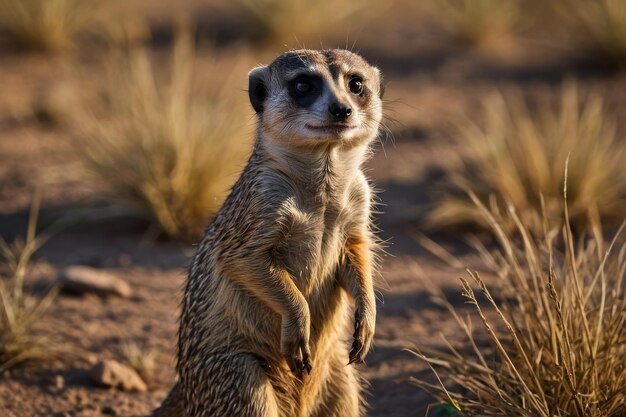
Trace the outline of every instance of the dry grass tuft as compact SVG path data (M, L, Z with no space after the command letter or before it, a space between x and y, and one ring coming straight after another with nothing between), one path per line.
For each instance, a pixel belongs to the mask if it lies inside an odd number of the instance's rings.
M563 90L558 108L545 104L531 110L519 95L492 95L484 103L484 124L467 121L457 128L465 147L472 155L464 163L451 167L448 173L448 186L442 192L442 200L430 213L428 222L436 227L469 226L487 227L484 216L465 191L470 190L483 202L488 202L493 211L504 211L505 202L513 205L524 223L536 234L542 231L544 210L552 225L562 218L563 202L560 196L564 164L569 155L570 173L568 199L570 221L583 228L600 217L605 221L619 224L626 210L626 176L622 174L626 161L626 144L617 136L615 119L608 114L600 96L592 93L580 105L577 87L568 83Z
M507 231L505 219L497 213L493 214L475 198L476 203L498 237L501 249L495 253L480 249L486 267L499 278L494 290L487 287L477 272L467 270L467 276L461 279L463 295L479 317L479 329L474 329L470 318L465 319L440 295L439 300L448 308L468 342L468 352L457 350L445 339L449 349L415 353L435 370L440 385L414 379L414 383L433 394L438 399L453 406L464 415L494 416L587 417L616 417L624 415L626 378L626 247L622 226L614 239L607 246L599 229L575 239L568 221L560 234L557 228L546 232L543 238L534 238L510 205L507 216L517 225L514 232ZM489 349L480 344L485 340L491 343Z
M122 344L122 354L124 362L136 371L145 382L149 384L153 381L155 368L156 368L156 351L142 348L135 342L130 341Z
M522 21L522 3L518 0L430 0L418 4L424 13L435 21L448 36L457 42L463 44L478 46L509 36L518 29Z
M10 245L0 236L0 256L2 260L0 264L0 373L24 362L44 359L50 356L52 351L49 345L42 339L35 336L34 330L39 320L53 301L57 294L56 288L52 288L44 295L39 298L24 295L24 281L33 255L43 243L44 238L35 236L38 203L34 203L32 208L27 232L25 240L17 240Z
M557 23L556 27L562 30L568 41L578 50L583 49L588 53L599 57L611 63L622 65L626 65L626 2L619 0L573 0L565 2L546 2L551 10Z
M22 46L29 49L45 51L58 51L67 49L73 46L76 33L82 30L88 29L93 20L95 8L102 0L0 0L0 28L9 34Z
M343 32L338 35L340 39L354 29L358 31L360 27L349 26L354 22L363 25L365 19L376 15L384 6L383 2L375 2L371 0L356 1L344 0L324 0L313 3L306 0L239 0L239 2L249 14L268 43L280 45L296 43L300 46L316 47L330 33L336 34L339 27Z
M133 208L152 221L170 236L196 237L219 208L226 193L243 166L250 149L248 127L251 123L250 111L237 96L244 96L225 80L211 79L213 91L204 91L194 83L194 64L196 55L190 33L180 32L177 37L172 54L169 83L160 83L152 67L147 51L142 47L132 48L110 59L109 83L110 110L108 114L92 117L84 136L73 141L73 149L84 169L78 175L87 174L108 199Z

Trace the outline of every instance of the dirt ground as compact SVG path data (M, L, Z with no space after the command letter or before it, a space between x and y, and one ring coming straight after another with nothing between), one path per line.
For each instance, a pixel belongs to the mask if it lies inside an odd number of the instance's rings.
M449 149L463 146L450 140L449 130L451 119L476 116L476 102L494 89L521 89L524 93L552 96L567 77L577 77L582 89L592 85L607 90L609 105L624 112L626 79L625 75L551 49L531 39L521 39L522 46L484 51L462 50L414 28L409 18L392 26L383 24L360 36L356 49L380 67L388 83L386 94L386 124L393 135L382 140L368 166L369 175L380 194L380 212L376 220L388 252L380 270L377 332L374 347L362 369L371 385L368 397L370 417L404 417L424 415L432 398L407 382L409 377L430 375L425 365L406 350L416 346L441 346L441 332L455 341L456 329L450 316L429 299L429 290L417 271L422 271L449 296L455 306L464 308L457 279L463 272L443 263L416 244L416 234L425 233L472 265L476 261L463 243L463 234L431 233L423 227L423 215L435 201L435 188L445 165L452 162ZM29 291L36 292L53 280L58 269L71 265L86 265L116 274L130 284L135 294L129 299L60 295L41 321L40 332L62 352L57 359L32 367L15 369L0 376L0 415L9 417L60 416L145 415L163 399L174 380L174 352L181 290L185 277L185 269L194 251L194 245L160 238L154 239L141 222L128 218L114 217L83 222L54 236L38 253L37 261L28 277ZM64 103L73 103L76 86L71 85L67 64L47 56L2 51L0 55L0 234L8 240L24 233L33 191L44 183L42 225L65 214L101 203L85 184L54 181L64 162L63 139L72 134L71 127L45 124L28 110L44 94L70 84ZM122 346L130 341L156 353L156 370L147 393L130 393L96 387L86 373L97 359L122 359ZM97 83L98 71L97 63L79 57L77 62L94 74L91 81ZM157 7L151 11L158 23L165 13ZM162 45L155 42L155 49L167 47L166 35ZM249 58L260 61L274 53ZM248 81L241 75L242 91ZM224 39L234 36L226 30Z

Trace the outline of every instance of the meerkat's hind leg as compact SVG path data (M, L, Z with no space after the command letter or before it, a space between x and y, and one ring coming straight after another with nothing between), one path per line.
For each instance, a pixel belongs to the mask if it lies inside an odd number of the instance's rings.
M198 377L206 377L201 390L195 392L200 395L194 398L194 402L186 405L186 417L279 417L279 413L274 389L259 360L256 356L243 353L235 354L228 353L211 355L203 361L207 365L206 374Z

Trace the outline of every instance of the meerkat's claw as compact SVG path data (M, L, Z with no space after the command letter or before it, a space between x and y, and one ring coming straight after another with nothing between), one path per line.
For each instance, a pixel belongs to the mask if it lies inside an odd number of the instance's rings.
M361 363L363 362L359 354L363 348L363 344L360 337L361 327L361 321L358 317L355 321L354 328L355 328L353 336L354 339L351 348L349 355L349 361L348 365L355 363Z
M357 364L364 363L362 352L363 350L363 344L361 340L355 338L353 342L349 356L349 360L348 365L355 363Z
M375 318L367 320L367 315L363 313L363 311L360 307L356 312L355 317L354 332L353 336L354 340L349 355L349 361L348 365L355 363L359 364L364 363L364 359L370 348L373 339L374 331L372 323L375 322Z
M305 354L305 356L303 362L303 371L307 371L306 372L309 376L312 370L312 365L308 354Z
M290 371L300 377L302 376L304 372L311 374L312 366L310 358L310 354L307 348L299 348L296 354L292 355L286 355L285 358L289 367Z
M303 368L303 364L301 359L293 357L289 357L287 358L286 358L290 371L295 374L301 374Z
M302 371L307 373L309 375L312 369L312 366L310 358L310 352L308 346L304 346L302 349L303 365Z

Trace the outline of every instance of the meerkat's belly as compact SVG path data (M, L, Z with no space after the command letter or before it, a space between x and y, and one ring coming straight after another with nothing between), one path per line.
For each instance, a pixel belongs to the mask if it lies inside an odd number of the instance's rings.
M329 337L334 334L338 334L345 326L344 321L347 304L343 292L336 279L336 274L345 241L339 216L329 219L328 213L321 212L313 215L302 217L307 220L293 225L286 249L285 264L296 284L308 302L311 314L312 327L314 331L313 338L321 337L323 333L328 333L323 337Z

